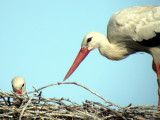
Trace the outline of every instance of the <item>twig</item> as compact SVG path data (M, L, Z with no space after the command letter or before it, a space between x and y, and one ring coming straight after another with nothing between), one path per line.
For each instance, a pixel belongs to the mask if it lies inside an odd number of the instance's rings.
M38 96L39 96L39 99L38 104L40 104L40 101L41 97L40 99L42 92L41 90Z
M20 114L19 120L21 120L23 114L29 103L31 103L32 98L33 100L34 94L29 100L22 110Z
M12 97L14 95L12 94L6 93L0 90L0 95L3 96L8 97Z
M3 98L4 101L6 105L10 105L9 104L3 96L0 97Z
M46 86L31 92L33 93L34 91L34 96L30 97L32 98L27 98L23 96L18 95L14 93L12 94L6 93L0 90L0 96L5 97L3 98L9 97L15 99L20 99L27 104L23 104L19 107L17 108L16 109L15 104L11 104L11 106L6 105L5 100L1 98L0 101L0 119L13 119L13 118L21 120L22 119L28 119L26 118L35 119L55 119L59 120L66 119L94 119L98 120L105 119L113 120L118 119L122 120L122 119L126 120L131 120L135 119L135 120L139 119L144 120L156 119L159 120L160 116L160 107L156 106L132 106L130 105L126 107L119 107L122 109L112 109L111 107L118 106L113 104L104 104L92 101L90 101L86 100L83 104L78 104L68 99L63 98L59 99L55 98L45 98L41 96L40 92L36 92L39 90L46 88ZM71 83L72 84L80 86L89 91L95 95L94 92L87 88L77 83ZM67 83L57 83L53 85L56 85L65 84ZM102 97L104 101L106 102L104 98ZM96 96L98 95L97 93Z
M86 87L82 85L75 82L57 82L59 83L52 84L42 87L38 89L35 89L35 91L29 92L28 91L28 95L30 93L37 92L48 87L57 85L66 84L73 84L81 87L87 90L100 98L105 101L105 102L117 107L121 109L123 109L123 108L107 100L93 91ZM123 115L114 110L110 108L107 108L118 116L124 119L125 120L127 120L122 116Z
M52 84L42 87L38 89L33 90L35 91L28 92L28 94L32 93L37 92L48 87L57 85L66 84L73 84L81 87L85 89L94 94L103 100L107 103L108 103L121 109L124 109L122 107L111 102L107 100L93 91L86 87L82 85L75 82L57 82L59 83Z
M81 105L68 99L62 98L60 99L63 100L64 100L69 102L73 104L74 105L79 105L79 106Z

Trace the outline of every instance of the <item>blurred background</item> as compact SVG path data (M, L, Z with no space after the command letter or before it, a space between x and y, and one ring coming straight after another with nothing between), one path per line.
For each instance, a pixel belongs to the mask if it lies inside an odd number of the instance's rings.
M116 11L129 7L139 5L160 5L160 0L133 0L135 1L127 0L113 0L109 1L103 0L83 0L79 1L71 0L61 0L57 1L49 0L30 0L26 1L16 0L13 1L9 0L1 0L0 3L0 89L5 92L9 92L12 90L11 81L14 76L21 76L25 78L27 83L27 91L34 91L33 86L38 89L43 86L59 82L62 82L78 53L81 47L81 42L86 33L93 31L97 31L106 35L107 24L110 18ZM137 53L128 57L129 58L119 61L112 61L102 57L97 49L90 53L70 78L65 82L76 82L85 86L102 96L106 99L114 103L122 106L126 106L131 103L134 105L157 105L158 101L158 95L157 91L158 87L156 78L156 74L152 70L152 57L145 53ZM54 86L44 89L42 94L44 97L51 98L55 97L58 98L64 97L76 102L80 103L86 100L96 101L104 104L104 101L80 87L73 85L61 85L59 86Z

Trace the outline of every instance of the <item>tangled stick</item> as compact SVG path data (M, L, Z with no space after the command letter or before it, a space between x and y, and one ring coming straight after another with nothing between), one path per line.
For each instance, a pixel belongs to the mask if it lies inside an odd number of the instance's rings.
M57 85L66 84L73 84L81 87L94 94L103 100L107 103L108 103L121 109L122 109L122 107L111 102L107 100L93 91L86 87L82 85L75 82L57 82L59 83L52 84L42 87L38 89L33 88L36 90L29 92L28 93L28 94L32 93L37 92L48 87Z
M75 82L57 82L59 83L52 84L42 87L38 89L33 88L36 90L29 92L27 93L29 94L35 92L37 92L48 87L57 85L66 84L73 84L81 87L92 93L97 96L103 100L107 103L112 104L110 105L115 106L121 109L123 109L123 108L107 100L93 91L86 87L82 85ZM110 110L116 114L118 116L124 119L125 120L126 120L121 114L116 111L112 109L108 108Z
M33 88L35 90L27 93L25 94L27 95L31 93L35 93L34 95L30 97L26 97L18 95L13 92L12 94L8 93L6 93L0 90L0 119L4 120L13 119L25 120L36 119L44 119L48 120L55 119L60 120L64 119L73 120L83 120L87 119L92 120L106 120L104 119L111 120L134 120L132 119L139 120L148 120L153 119L158 120L160 117L160 108L157 107L159 106L132 106L130 105L126 107L122 107L115 104L105 99L101 96L94 92L88 88L80 84L73 82L64 82L60 83L57 83L45 86L38 89ZM63 98L59 99L55 98L46 98L42 97L42 91L39 91L48 87L56 85L61 85L64 84L73 84L81 87L95 95L110 105L104 105L100 103L92 101L87 100L81 104L79 104L68 99ZM22 103L19 108L15 104L14 105L15 101L7 101L6 98L22 100L23 105ZM110 108L113 107L117 107L118 109L119 110Z

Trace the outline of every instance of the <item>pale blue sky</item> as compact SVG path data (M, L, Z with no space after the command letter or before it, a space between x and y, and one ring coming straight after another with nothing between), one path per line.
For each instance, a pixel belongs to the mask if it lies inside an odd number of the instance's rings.
M1 82L0 85L0 89L6 92L10 92L12 90L11 83L12 78L16 76L21 76L25 78L27 83L27 91L31 91L33 90L32 86L39 88L46 85L54 83L61 82L65 76L73 62L79 51L81 46L81 42L86 33L93 31L98 31L104 34L106 34L107 23L112 14L121 9L137 5L160 5L160 0L113 0L109 1L105 0L83 0L79 1L71 0L61 0L57 1L49 0L44 1L40 0L30 0L26 1L20 0L1 0L0 3L0 71L0 78ZM152 70L152 57L146 53L142 54L138 53L130 56L127 59L119 61L111 61L100 55L98 49L91 52L74 73L66 82L77 82L89 88L102 96L106 99L118 105L125 106L131 103L134 105L157 105L158 100L156 75ZM43 90L43 96L51 98L55 97L58 98L64 97L80 103L86 99L99 102L104 103L101 99L93 95L87 91L77 86L71 85L62 85L60 86L54 86Z

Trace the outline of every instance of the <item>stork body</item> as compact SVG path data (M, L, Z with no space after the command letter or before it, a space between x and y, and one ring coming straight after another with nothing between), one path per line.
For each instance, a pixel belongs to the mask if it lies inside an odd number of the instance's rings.
M107 31L107 37L104 35L98 32L91 32L87 34L84 38L82 42L81 49L78 55L70 69L64 79L65 80L71 75L87 55L89 52L96 48L98 48L101 54L102 55L109 59L114 60L119 60L123 59L132 54L138 52L145 52L152 55L153 57L153 68L156 73L157 73L159 89L158 88L159 97L159 101L158 105L160 106L160 6L150 5L152 6L136 6L124 9L119 11L112 15L108 24Z
M25 93L26 91L26 83L24 78L19 76L12 79L12 85L13 91L17 93L17 94L21 94L20 95Z

